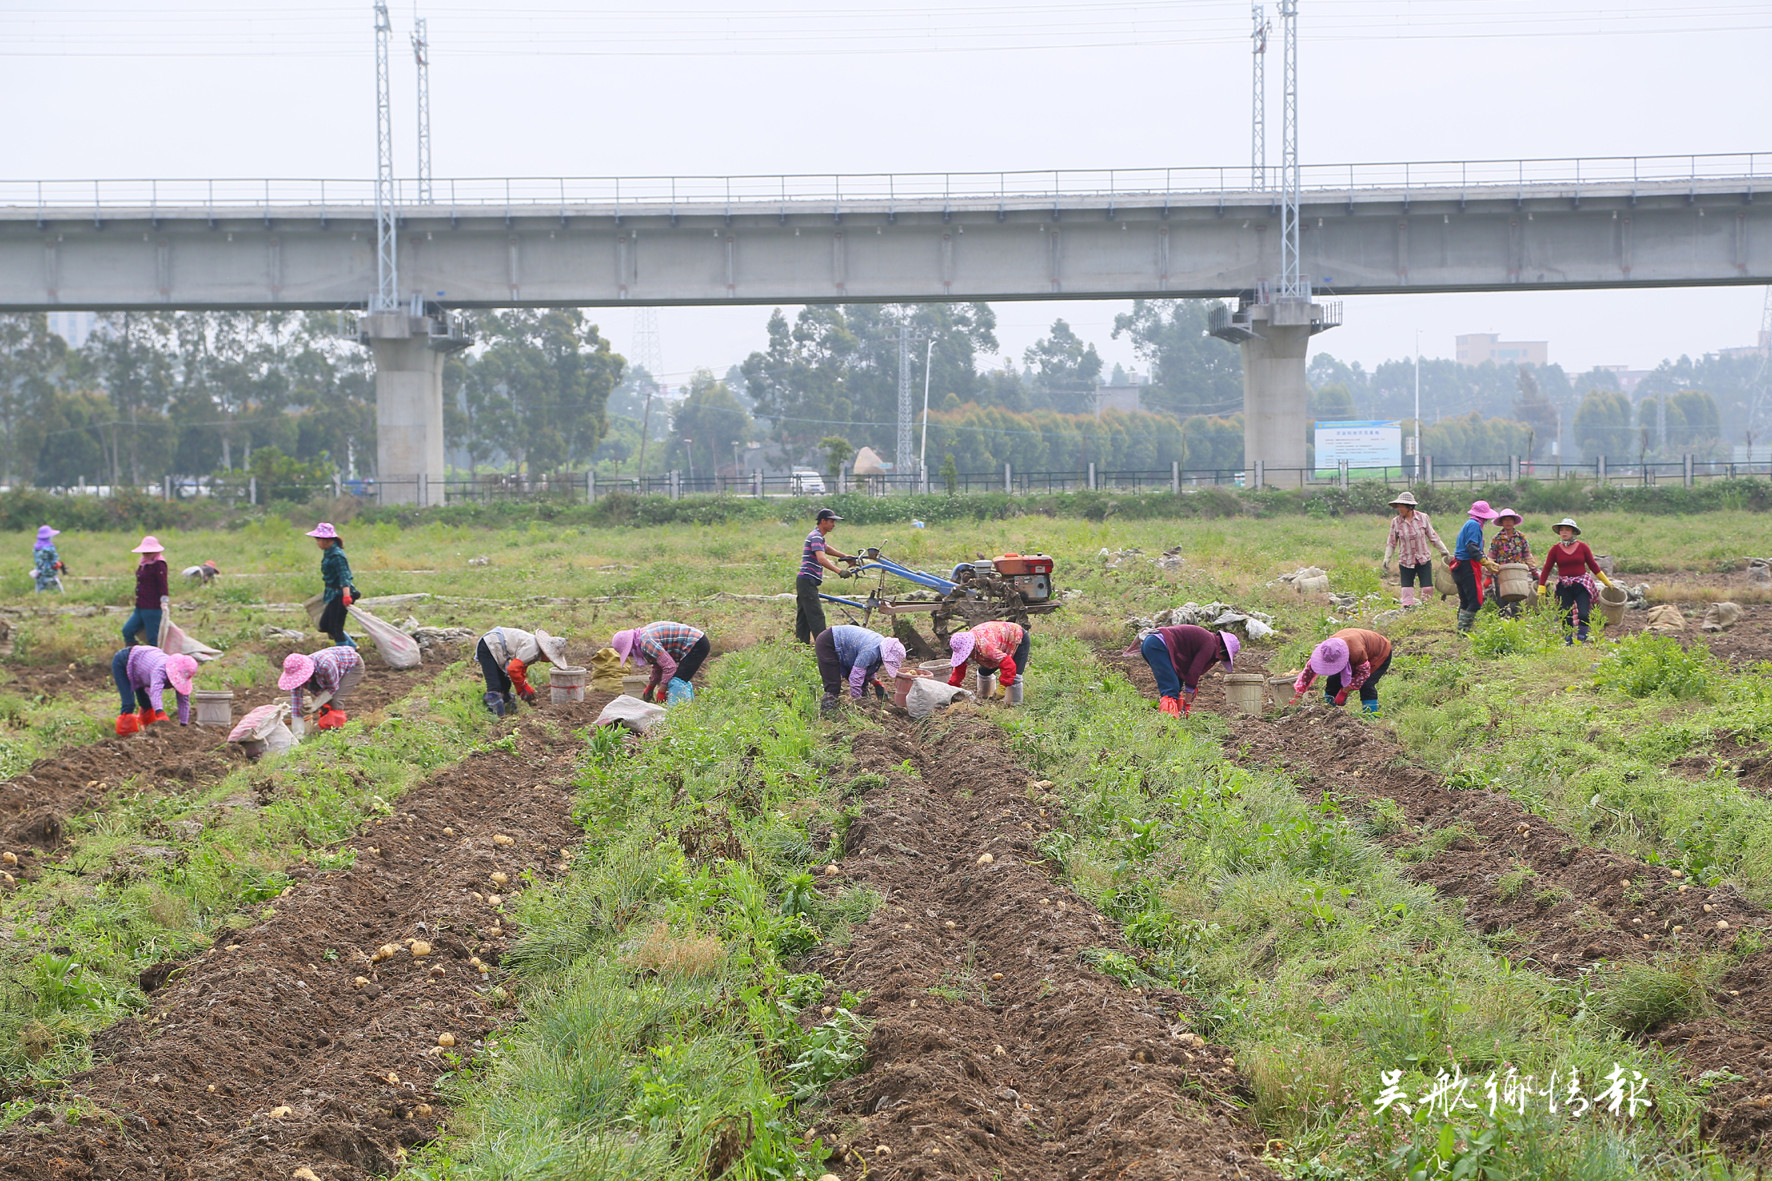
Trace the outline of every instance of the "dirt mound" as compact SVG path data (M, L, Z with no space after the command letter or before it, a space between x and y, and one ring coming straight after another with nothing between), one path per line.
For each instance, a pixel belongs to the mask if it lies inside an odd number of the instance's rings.
M59 1178L228 1177L233 1181L284 1180L303 1167L330 1181L395 1172L406 1148L434 1136L443 1114L429 1088L454 1055L473 1056L503 1019L470 957L495 965L511 938L489 896L515 893L528 873L543 881L562 870L561 853L581 836L570 820L573 770L585 746L568 731L588 725L610 695L588 695L583 705L553 706L515 722L516 751L479 753L409 790L389 817L368 824L350 844L358 854L355 867L321 874L302 869L268 921L226 936L200 958L154 970L164 983L143 1018L120 1023L98 1039L102 1064L70 1080L61 1099L82 1097L108 1114L104 1119L59 1125L48 1106L0 1135L0 1174ZM384 943L397 948L391 959L370 961ZM438 1052L441 1033L455 1038L454 1049ZM413 939L430 943L429 955L415 956ZM495 870L510 878L502 888L489 880ZM499 833L515 838L508 848L492 840Z
M42 859L61 845L66 819L96 807L111 793L133 780L139 790L181 794L218 780L246 761L239 747L226 742L227 731L220 727L179 726L174 718L134 736L108 738L86 746L59 751L38 761L27 771L0 785L0 847L20 854L20 876L35 877ZM379 667L368 667L358 690L344 703L352 714L368 714L409 693L426 674L423 670L401 671ZM233 711L236 719L257 706L287 697L271 685L236 692Z
M114 688L107 659L106 663L37 666L6 663L3 667L8 679L0 691L17 694L29 700L78 694L83 695Z
M1699 629L1709 603L1676 603L1686 620L1687 628L1674 636L1685 646L1700 641L1715 655L1737 665L1772 659L1772 604L1742 603L1743 617L1728 630L1720 633L1706 633ZM1620 626L1605 633L1610 639L1640 633L1646 629L1648 611L1627 611Z
M1464 903L1468 922L1487 935L1507 934L1510 956L1555 975L1571 976L1588 964L1653 964L1672 969L1699 956L1730 949L1749 928L1772 929L1772 915L1727 889L1696 886L1665 866L1649 865L1586 845L1495 789L1458 789L1427 769L1411 765L1406 753L1386 732L1343 711L1316 706L1266 718L1233 718L1226 746L1232 757L1283 768L1318 798L1395 802L1367 813L1377 821L1378 843L1411 862L1410 877ZM1677 1051L1693 1076L1712 1069L1741 1076L1708 1095L1706 1131L1730 1148L1758 1150L1772 1126L1772 1109L1744 1102L1767 1090L1763 1060L1772 1045L1772 951L1762 950L1745 956L1698 1005L1711 1011L1686 1022L1646 1029L1648 1038Z
M880 890L886 900L845 951L821 966L837 988L868 992L862 1011L875 1018L867 1072L836 1087L823 1135L838 1148L845 1177L924 1178L1012 1176L1021 1179L1264 1177L1259 1139L1235 1118L1246 1093L1231 1056L1190 1032L1186 998L1174 991L1129 989L1089 967L1080 956L1089 950L1128 952L1115 927L1045 874L1034 842L1055 823L1030 796L1030 780L994 725L975 719L946 719L928 740L907 721L854 740L861 766L884 777L846 833L843 874ZM916 778L899 769L909 759Z

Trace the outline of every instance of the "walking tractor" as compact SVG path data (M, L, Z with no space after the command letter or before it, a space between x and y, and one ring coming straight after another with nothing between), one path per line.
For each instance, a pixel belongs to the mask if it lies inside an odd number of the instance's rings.
M930 655L945 654L950 635L988 620L1005 620L1026 626L1033 615L1049 613L1059 606L1052 580L1054 562L1051 556L1010 554L958 563L946 577L910 568L883 555L878 547L867 547L854 557L851 577L861 579L878 572L878 580L863 599L821 593L821 599L862 612L862 625L866 627L876 612L891 619L893 631L911 650L913 638L921 640L904 615L929 614L937 645L917 644ZM899 594L888 594L888 577L902 580L922 589Z

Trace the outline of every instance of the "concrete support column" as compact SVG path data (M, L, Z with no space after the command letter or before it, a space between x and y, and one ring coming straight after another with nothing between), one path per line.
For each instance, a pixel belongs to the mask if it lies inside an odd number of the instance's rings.
M1245 395L1245 468L1261 462L1268 487L1301 487L1307 460L1306 443L1309 391L1306 375L1307 346L1314 329L1313 313L1316 306L1302 302L1296 305L1282 303L1255 305L1249 308L1249 327L1255 334L1242 341Z
M426 506L443 503L445 470L442 395L443 354L430 348L430 320L397 312L364 316L361 331L371 350L375 366L378 437L377 491L383 503L414 503Z

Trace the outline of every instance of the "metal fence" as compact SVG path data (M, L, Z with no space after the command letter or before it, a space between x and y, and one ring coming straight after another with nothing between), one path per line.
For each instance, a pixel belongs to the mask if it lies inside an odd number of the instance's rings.
M1709 480L1772 476L1772 462L1736 462L1685 457L1676 461L1619 463L1602 458L1589 463L1544 462L1514 457L1495 463L1445 464L1427 456L1418 467L1300 469L1268 467L1260 462L1248 469L1207 468L1097 469L1021 472L1008 465L997 471L956 473L950 482L939 474L814 477L806 474L704 474L676 471L645 477L614 478L587 472L552 473L534 477L480 475L432 481L425 477L260 483L256 477L224 481L166 479L157 485L120 490L169 500L203 500L235 506L301 503L350 495L371 502L436 506L541 501L590 504L615 494L683 499L691 496L811 499L839 493L873 495L1006 493L1024 495L1084 492L1179 493L1207 488L1352 488L1367 482L1389 486L1472 487L1529 480L1587 485L1692 486ZM46 490L55 494L111 496L120 491L109 485L86 485Z

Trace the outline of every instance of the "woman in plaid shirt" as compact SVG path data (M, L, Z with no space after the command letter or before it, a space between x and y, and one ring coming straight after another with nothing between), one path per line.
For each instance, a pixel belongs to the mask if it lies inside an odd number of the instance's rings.
M1433 527L1427 515L1418 509L1416 500L1410 492L1403 492L1389 503L1398 511L1392 521L1383 560L1383 571L1388 576L1393 556L1397 559L1401 581L1400 600L1404 608L1417 607L1417 585L1425 592L1431 591L1432 575L1430 543L1449 561L1452 555Z
M667 683L667 692L681 682L680 693L686 698L692 697L691 680L711 652L710 640L703 631L675 621L657 621L639 628L616 632L610 641L625 667L631 655L638 663L651 665L650 680L642 695L643 701L653 701L661 683Z

